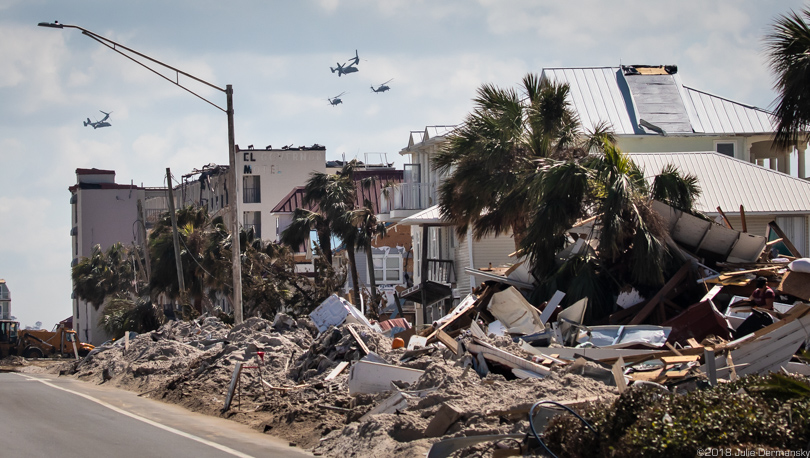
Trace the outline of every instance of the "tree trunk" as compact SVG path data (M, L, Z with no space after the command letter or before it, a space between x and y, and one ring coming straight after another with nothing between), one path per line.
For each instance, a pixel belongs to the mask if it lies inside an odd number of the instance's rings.
M525 237L527 229L527 225L525 219L520 218L513 221L511 225L512 229L513 237L516 251L520 251L522 242Z
M379 315L378 310L380 302L379 297L378 299L376 280L374 271L372 247L370 240L369 241L364 248L367 257L369 276L371 297L373 306L369 307L372 312L372 317L379 320Z
M353 302L355 306L360 306L360 294L357 269L355 255L355 248L353 244L346 244L346 247L349 260L351 276L353 285Z
M332 265L332 260L333 256L331 244L331 231L327 228L317 228L318 243L321 250L325 259L330 266Z

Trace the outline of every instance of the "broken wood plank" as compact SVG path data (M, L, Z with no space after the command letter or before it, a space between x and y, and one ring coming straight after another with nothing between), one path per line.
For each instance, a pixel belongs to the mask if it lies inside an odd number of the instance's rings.
M436 333L436 338L456 355L459 355L460 351L459 346L460 346L459 342L440 329Z
M334 379L349 365L349 361L342 361L332 370L324 380L325 381L330 381Z
M680 364L697 361L700 359L700 355L680 355L676 356L671 356L669 357L665 356L660 358L661 361L668 365L671 364Z
M621 394L626 390L627 386L624 376L624 360L620 356L611 369L619 394Z
M734 229L731 224L727 217L719 205L716 209L721 216L723 220L726 227L733 230Z
M350 325L349 324L348 328L353 337L357 342L366 355L370 353L370 351L355 329Z
M291 386L279 386L277 387L272 385L268 382L262 379L262 383L271 389L281 391L287 391L305 388L311 386L310 384L306 384Z
M683 356L683 354L670 343L669 342L665 342L665 344L668 349L673 352L678 356Z
M693 338L689 338L688 337L687 342L690 346L690 347L694 348L703 347Z
M775 221L772 221L767 224L777 235L779 237L783 239L782 242L787 248L791 253L795 257L799 258L802 256L786 235L781 229Z
M689 271L690 263L685 263L679 270L644 307L632 319L629 324L634 325L642 324L644 321L654 310L658 306L661 299L669 293L685 279Z
M747 230L747 226L744 207L741 203L740 208L740 215L742 228L742 232L748 232Z
M676 378L682 378L688 375L689 371L689 369L685 370L675 371L668 371L664 373L664 375L667 379Z

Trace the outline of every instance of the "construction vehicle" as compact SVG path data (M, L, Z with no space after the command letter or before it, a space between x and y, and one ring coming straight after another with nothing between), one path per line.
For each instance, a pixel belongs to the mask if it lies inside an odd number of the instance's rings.
M58 325L53 331L39 330L21 330L18 321L0 320L0 358L12 355L22 356L28 358L36 358L62 356L71 357L75 355L84 356L94 349L93 345L80 342L75 331L67 328L62 324Z

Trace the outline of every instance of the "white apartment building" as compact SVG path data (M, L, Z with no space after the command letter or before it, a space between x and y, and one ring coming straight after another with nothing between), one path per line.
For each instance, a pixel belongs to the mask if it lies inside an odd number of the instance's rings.
M161 188L146 188L132 184L115 184L115 170L86 169L78 168L76 171L77 183L70 187L71 219L72 266L76 266L82 258L91 256L94 245L98 245L105 251L114 244L120 242L125 245L143 242L144 231L138 230L138 201L143 207L142 218L145 222L145 229L149 228L159 214L167 208L166 190ZM95 345L99 345L110 338L98 325L98 319L103 306L96 310L92 305L78 298L73 294L73 326L81 340Z
M11 298L10 291L4 279L0 279L0 319L7 320L11 319Z

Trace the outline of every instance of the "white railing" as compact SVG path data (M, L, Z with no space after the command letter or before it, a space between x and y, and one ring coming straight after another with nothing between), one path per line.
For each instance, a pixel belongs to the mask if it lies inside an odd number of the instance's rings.
M380 202L380 209L381 213L389 213L393 210L419 210L427 208L436 202L436 191L434 183L400 183L385 188L381 191Z

